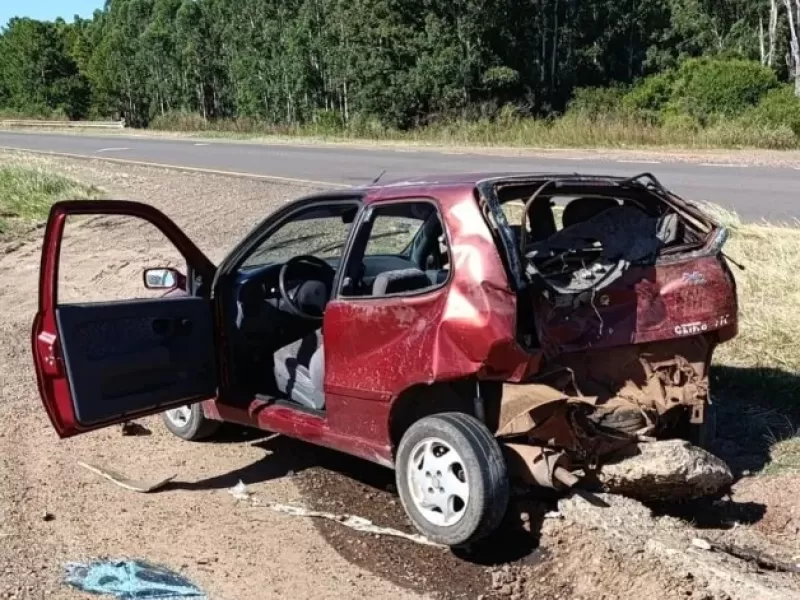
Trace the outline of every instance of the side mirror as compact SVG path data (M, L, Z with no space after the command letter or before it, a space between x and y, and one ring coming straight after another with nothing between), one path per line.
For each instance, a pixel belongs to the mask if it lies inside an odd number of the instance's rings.
M343 224L351 224L354 222L358 212L358 207L353 207L355 208L345 210L341 215L341 219Z
M144 270L144 284L145 288L153 290L172 290L178 287L181 277L180 273L176 270L171 268L155 268Z

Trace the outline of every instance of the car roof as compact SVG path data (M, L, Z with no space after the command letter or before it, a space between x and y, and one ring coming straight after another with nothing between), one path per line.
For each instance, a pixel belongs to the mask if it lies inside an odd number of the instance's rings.
M540 172L510 171L508 172L464 172L429 174L425 174L409 176L395 176L383 175L375 181L365 185L361 189L373 190L400 187L426 187L448 185L446 186L460 185L472 187L483 181L490 180L524 180L531 179L535 180L558 179L578 179L587 182L595 179L597 183L629 181L630 177L615 176L599 173L561 172Z
M452 192L472 193L475 187L483 182L500 181L511 183L516 180L527 183L550 180L569 180L589 186L613 186L622 182L632 182L644 177L656 181L649 173L632 177L615 176L598 173L561 172L458 172L411 175L407 176L382 174L373 181L362 185L320 193L312 194L311 198L327 197L351 198L359 195L364 203L370 204L375 201L416 194L424 195L437 188L441 189L446 188Z

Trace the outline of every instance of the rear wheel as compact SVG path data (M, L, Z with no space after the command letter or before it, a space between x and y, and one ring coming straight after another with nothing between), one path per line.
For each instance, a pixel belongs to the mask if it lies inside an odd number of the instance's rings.
M410 427L400 442L396 464L396 480L401 501L413 525L430 540L449 546L464 546L481 540L497 529L507 510L509 499L509 480L506 465L499 445L485 425L472 416L461 413L445 413L421 419Z
M179 438L189 441L199 441L210 437L215 434L221 425L221 422L209 419L204 415L201 404L190 405L168 410L163 413L163 420L168 430Z

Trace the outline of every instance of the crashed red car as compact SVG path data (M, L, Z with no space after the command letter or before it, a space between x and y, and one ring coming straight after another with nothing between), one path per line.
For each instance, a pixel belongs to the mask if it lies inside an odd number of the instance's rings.
M413 524L432 540L454 546L472 543L495 530L506 512L511 478L556 488L573 485L620 447L658 437L685 437L701 444L709 429L708 369L715 347L737 334L737 302L734 280L721 251L728 232L696 206L665 190L651 174L631 178L556 174L466 175L406 180L314 195L286 205L265 219L216 266L165 215L145 204L114 201L68 201L53 206L44 239L38 312L31 333L41 399L59 436L68 437L160 412L171 432L190 441L210 436L222 421L260 428L339 450L395 469L399 496ZM156 225L186 258L187 272L155 267L144 272L144 286L169 292L163 298L106 303L64 304L57 297L60 246L66 217L86 214L135 216Z

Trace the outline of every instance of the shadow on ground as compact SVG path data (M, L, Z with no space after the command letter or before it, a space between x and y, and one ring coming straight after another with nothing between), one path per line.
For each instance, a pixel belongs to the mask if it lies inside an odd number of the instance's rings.
M474 547L455 551L419 545L405 540L359 533L329 521L314 520L314 525L326 541L346 560L400 586L424 593L433 592L441 598L491 597L492 579L488 566L536 564L548 555L539 547L539 532L546 513L554 507L551 501L514 495L504 523L495 535ZM384 467L337 452L281 436L226 426L212 443L249 443L266 451L265 457L240 469L193 482L172 482L164 490L189 490L228 489L240 482L255 484L291 475L301 494L305 508L364 517L379 525L414 533L397 496L394 473Z
M725 366L714 366L711 373L711 389L715 404L716 434L711 450L731 466L736 482L745 476L781 471L781 461L773 462L773 454L776 444L797 434L800 423L800 403L796 400L800 395L800 374L772 368L761 369ZM727 496L720 498L705 498L684 502L648 503L655 515L667 515L682 519L696 528L726 530L742 525L752 525L761 521L767 513L768 506L761 502L738 502Z
M750 525L758 522L765 516L767 508L764 504L756 502L738 502L728 499L703 498L695 500L677 503L648 503L655 516L663 516L667 515L681 519L695 528L702 529L724 530L733 529L741 525Z
M758 473L769 467L772 461L772 451L776 443L797 435L800 425L800 374L772 368L747 368L724 366L715 366L711 373L711 391L717 407L716 439L712 450L729 463L737 478L748 473Z

